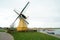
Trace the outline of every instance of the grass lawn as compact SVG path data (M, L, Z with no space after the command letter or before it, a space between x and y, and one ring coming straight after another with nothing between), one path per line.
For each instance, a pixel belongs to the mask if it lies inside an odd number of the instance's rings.
M49 35L38 32L13 32L12 34L15 40L60 40L60 39L52 36L49 36Z
M0 32L5 32L7 30L1 29L0 28Z

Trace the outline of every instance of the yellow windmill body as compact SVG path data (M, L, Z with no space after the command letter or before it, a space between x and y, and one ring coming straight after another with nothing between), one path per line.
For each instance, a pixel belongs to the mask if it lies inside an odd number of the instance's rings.
M16 29L18 30L16 31L26 31L28 29L27 26L28 22L26 21L27 17L24 15L22 13L29 3L30 2L28 2L20 13L20 14L14 10L14 12L18 14L19 15L15 20L13 23L13 25L18 18L19 18L19 23Z
M19 23L17 29L17 31L25 31L29 28L27 28L27 24L25 20L22 18L20 18Z

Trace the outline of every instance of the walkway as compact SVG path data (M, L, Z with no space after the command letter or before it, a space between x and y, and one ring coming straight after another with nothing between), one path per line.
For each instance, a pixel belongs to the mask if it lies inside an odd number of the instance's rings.
M0 32L0 40L14 40L13 36L5 32Z

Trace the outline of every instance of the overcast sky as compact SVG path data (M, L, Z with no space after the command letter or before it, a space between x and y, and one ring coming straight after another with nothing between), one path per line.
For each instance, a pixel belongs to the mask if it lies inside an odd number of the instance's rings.
M28 27L33 28L33 27L42 28L55 28L59 27L60 29L60 0L0 0L0 27L10 27L11 24L16 18L18 15L12 10L17 9L15 10L19 12L17 13L21 12L21 11L28 1L30 2L30 3L23 13L23 14L27 16L27 20L29 23ZM20 19L18 19L15 24L15 27L17 27L19 20Z

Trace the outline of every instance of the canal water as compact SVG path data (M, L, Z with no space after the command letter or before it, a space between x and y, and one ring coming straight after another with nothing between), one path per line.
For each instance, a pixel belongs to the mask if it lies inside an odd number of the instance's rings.
M51 34L52 33L60 35L60 29L51 29L47 30L48 29L44 30L37 31L40 32L48 33L49 32ZM49 31L50 30L51 30L53 31Z
M54 29L54 31L52 31L56 34L60 34L60 29Z

